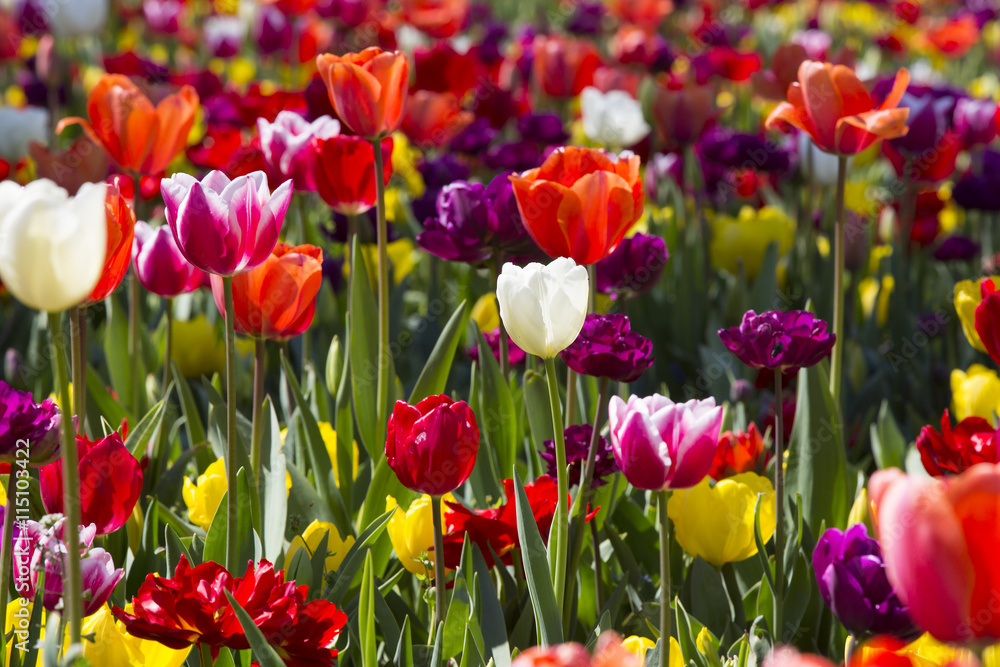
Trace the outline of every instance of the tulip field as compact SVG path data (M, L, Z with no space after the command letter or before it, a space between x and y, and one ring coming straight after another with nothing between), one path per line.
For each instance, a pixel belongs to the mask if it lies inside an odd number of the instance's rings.
M0 667L1000 667L1000 3L989 0L0 0Z

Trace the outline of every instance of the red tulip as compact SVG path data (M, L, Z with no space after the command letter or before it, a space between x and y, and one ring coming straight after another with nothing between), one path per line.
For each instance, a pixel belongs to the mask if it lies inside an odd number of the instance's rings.
M370 47L359 53L350 53L343 56L324 54L317 57L316 64L327 87L330 99L340 119L356 134L370 140L386 137L400 127L405 109L409 80L409 65L406 56L398 51L386 52L376 47Z
M451 93L438 93L420 89L411 95L401 128L404 133L413 143L422 148L435 147L439 148L447 143L475 119L470 111L463 111L459 100Z
M389 464L403 485L416 492L437 496L453 491L463 484L472 472L479 446L479 432L474 413L464 401L455 402L444 394L425 398L414 407L403 401L397 401L387 427L386 455Z
M129 265L134 237L135 215L117 186L117 178L114 184L108 186L105 206L107 230L106 258L102 275L89 298L90 303L97 302L106 298L116 289L123 279Z
M417 48L414 54L414 67L415 71L414 88L439 92L450 92L460 99L486 77L485 66L473 53L460 54L448 42L436 42L429 48Z
M63 151L53 150L36 142L29 143L29 152L35 163L38 177L52 180L71 194L75 194L83 183L104 181L108 172L108 158L105 149L84 133L74 140L70 147Z
M468 14L469 8L468 0L402 0L402 11L404 19L413 26L435 39L444 39L454 36L462 27Z
M771 457L771 450L765 449L762 435L755 424L751 422L747 431L725 431L720 436L718 446L709 476L718 481L737 474L747 472L755 472L761 475Z
M673 10L673 2L669 0L615 0L611 4L611 12L621 19L623 23L636 25L648 31L656 31L663 20Z
M745 81L761 68L760 57L755 53L741 53L728 46L718 46L710 49L704 53L692 59L691 66L695 73L697 83L704 86L713 75L732 81Z
M944 410L941 420L941 433L929 425L923 427L916 440L916 447L920 454L922 463L929 474L936 477L951 474L960 474L975 464L983 462L998 463L997 429L983 418L974 416L966 418L953 428L948 410Z
M654 90L651 113L656 127L665 143L663 148L672 149L681 148L699 140L704 133L713 126L719 113L715 105L715 94L709 86L689 84L678 86L669 83L665 85L657 85Z
M131 515L142 489L143 475L139 463L123 443L123 438L127 433L127 424L123 422L120 434L115 432L94 443L81 434L77 436L79 463L81 525L95 524L98 535L110 534L122 527ZM63 495L62 472L63 458L40 468L40 491L44 507L48 513L63 513Z
M981 339L986 350L996 364L1000 364L1000 293L992 280L981 280L980 285L982 300L976 308L974 320L975 328Z
M952 130L946 130L936 144L929 150L925 151L910 159L901 154L892 143L887 141L882 143L882 150L892 165L897 174L901 178L908 172L911 179L916 182L936 183L945 180L954 173L958 155L964 147L957 133Z
M771 62L771 69L754 73L752 76L755 93L767 99L780 101L785 100L788 88L797 81L797 75L800 65L808 59L806 51L802 45L794 43L780 45L774 52Z
M533 43L533 63L532 78L538 82L545 94L551 97L562 98L575 97L586 87L592 84L594 73L601 62L600 54L590 41L583 39L573 39L559 36L549 37L540 35L536 37Z
M315 156L315 169L313 173L317 191L326 203L337 212L346 215L365 213L376 204L376 183L374 173L374 153L372 143L357 136L340 135L335 137L314 140L312 145ZM390 136L381 141L383 157L383 183L387 185L392 177L392 159L393 141Z
M943 24L922 34L928 43L932 45L943 54L953 58L960 58L966 55L973 46L980 41L980 33L975 16L971 14L966 14L958 18L950 19Z

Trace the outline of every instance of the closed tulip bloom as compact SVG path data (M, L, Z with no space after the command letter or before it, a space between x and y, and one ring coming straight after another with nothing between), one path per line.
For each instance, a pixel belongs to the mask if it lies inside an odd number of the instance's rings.
M434 541L432 503L430 495L423 495L412 502L407 510L398 506L397 501L391 496L387 497L386 510L395 510L386 527L394 550L402 566L408 571L419 576L434 578ZM443 501L453 503L458 502L450 493L443 496ZM443 526L448 506L442 503L441 515Z
M504 266L497 282L497 296L501 319L511 338L525 352L547 359L552 358L573 343L583 326L589 305L589 277L585 268L577 265L572 259L559 258L546 265L531 263L522 268L508 262Z
M680 149L697 141L713 126L720 112L715 105L715 94L712 88L702 85L687 84L682 86L657 85L653 92L651 112L652 119L664 142L664 149Z
M374 149L370 142L356 136L340 135L323 139L318 138L311 144L314 155L314 174L315 189L326 203L337 212L346 215L355 215L367 212L375 205L377 191L374 170ZM383 156L383 183L387 186L392 176L393 166L391 157L393 150L393 138L387 137L381 141Z
M231 180L218 169L206 175L200 182L188 174L179 173L160 182L165 206L165 216L180 251L190 263L206 272L222 276L230 276L256 267L269 257L276 243L292 194L291 183L285 182L271 193L265 173L259 171Z
M997 127L998 109L995 101L966 98L961 98L956 102L952 119L955 131L965 147L971 147L988 144L997 136Z
M234 323L236 332L252 337L284 340L302 334L312 322L315 310L315 298L322 282L322 252L320 248L307 244L293 247L279 242L264 262L251 270L236 275L233 279ZM224 292L222 276L211 275L212 291L220 313L224 313Z
M271 174L281 181L292 180L296 190L305 191L315 191L316 187L313 173L315 169L315 154L312 147L314 140L321 140L337 136L340 131L340 122L327 116L322 116L310 122L297 113L284 110L279 112L274 122L269 124L265 118L258 118L257 125L263 155Z
M398 400L387 425L386 456L389 464L403 485L412 490L434 496L439 496L455 490L465 482L474 466L479 446L479 432L474 413L464 401L455 402L445 394L425 398L414 406Z
M742 323L737 327L719 330L718 334L725 346L745 364L752 368L765 368L789 372L814 365L830 354L836 338L834 334L828 333L826 323L807 311L798 310L786 312L772 311L759 314L750 309L744 315Z
M132 265L136 275L145 289L160 296L169 298L193 291L201 287L205 279L204 272L190 264L181 253L168 226L163 225L154 229L142 220L136 223L132 252Z
M996 583L1000 578L1000 561L996 556L1000 543L1000 465L980 464L955 477L932 479L907 475L896 469L876 471L871 477L869 489L877 519L877 528L889 580L917 625L939 640L981 649L1000 640L1000 617L995 613Z
M576 340L559 354L564 362L577 373L628 383L636 380L653 364L652 341L632 331L628 317L617 312L605 315L589 314Z
M105 203L107 236L105 264L100 279L89 297L90 302L102 301L118 287L127 272L133 244L135 221L135 214L116 185L108 185Z
M79 123L91 137L105 147L114 160L125 169L145 175L158 175L186 148L189 134L199 107L198 95L191 86L183 86L179 92L166 96L155 106L141 90L125 75L107 74L102 77L90 93L87 106L89 121L79 118L65 118L58 123L57 132L69 125Z
M210 528L213 519L228 487L224 459L220 458L208 465L204 472L198 476L196 484L185 476L183 484L182 497L188 509L188 519L206 531Z
M326 536L326 555L324 566L326 572L335 572L343 561L349 550L355 543L355 537L350 535L343 539L335 525L326 521L313 520L306 528L301 535L296 535L285 554L285 569L290 570L295 561L297 551L304 550L302 555L303 563L309 563Z
M339 118L356 134L370 140L383 138L400 128L405 110L409 79L409 65L406 56L399 51L387 52L377 47L370 47L359 53L350 53L343 56L324 54L317 57L316 64L328 91L331 102Z
M892 139L907 134L906 123L909 111L904 108L897 108L909 82L909 75L906 69L899 69L891 90L880 106L876 107L867 89L852 70L842 65L835 65L806 60L799 66L797 82L790 85L787 92L788 101L782 102L771 112L765 123L766 128L779 127L783 122L809 134L815 144L823 151L840 155L858 154L879 139Z
M707 477L691 488L675 491L667 503L668 515L673 523L677 541L687 553L717 566L744 560L758 554L754 535L755 507L758 495L762 493L760 524L762 540L766 543L775 531L775 493L769 479L747 471L712 484Z
M629 147L639 142L649 134L651 128L645 120L640 103L625 91L615 90L605 93L593 87L587 87L582 92L580 98L583 131L588 138L609 147Z
M959 422L971 416L977 416L992 423L996 412L1000 412L1000 378L995 371L980 364L972 364L967 371L953 370L950 377L952 400L951 408Z
M553 257L569 257L579 264L591 264L605 257L614 250L642 213L645 197L639 173L640 160L638 156L627 153L617 156L598 149L563 147L553 152L540 167L510 177L526 229L541 249Z
M0 182L0 280L16 298L29 307L45 311L60 311L78 304L89 296L100 279L105 262L107 231L105 200L107 187L103 184L84 184L75 197L69 197L66 192L47 179L32 182L23 188L11 181Z
M8 106L0 106L0 154L0 158L11 163L15 163L28 154L29 146L32 142L46 142L48 138L49 114L47 110L39 107L29 107L19 108Z
M619 397L612 396L609 407L609 425L611 441L617 463L628 481L635 487L648 490L660 490L686 488L698 484L710 471L717 447L722 421L722 407L715 405L714 398L675 403L668 398L655 394L644 399L632 394L627 403Z
M401 127L401 131L416 145L422 148L439 148L447 144L473 121L474 115L469 111L463 110L460 101L453 93L417 90L409 98Z
M980 285L982 299L975 311L975 327L981 341L987 352L996 363L1000 364L1000 293L992 280L981 280Z
M981 352L986 352L986 348L976 329L975 322L976 311L983 299L983 292L982 283L991 282L995 287L1000 281L1000 277L981 278L979 281L963 280L957 283L954 288L953 303L966 337L970 345Z

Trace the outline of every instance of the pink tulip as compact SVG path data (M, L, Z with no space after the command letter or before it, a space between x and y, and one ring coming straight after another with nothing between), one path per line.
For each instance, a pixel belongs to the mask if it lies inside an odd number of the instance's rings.
M340 122L326 115L318 118L311 123L297 113L289 111L280 111L272 124L263 118L258 118L257 123L262 153L272 175L278 177L283 181L292 180L295 189L301 191L316 191L316 186L313 174L316 158L311 145L314 139L322 140L338 136L340 132Z
M926 478L906 475L896 468L872 474L869 490L876 514L878 535L881 543L888 577L916 624L940 641L983 647L1000 641L1000 516L1000 465L980 462L954 477Z
M132 252L133 269L144 288L151 292L163 297L172 297L193 291L202 285L205 277L204 272L189 263L181 253L168 226L161 226L154 229L144 222L140 221L136 223Z
M276 244L292 193L291 182L285 182L271 194L266 176L261 170L231 180L219 170L213 170L200 181L187 174L179 173L161 182L166 218L180 251L190 263L206 272L223 276L230 276L256 267L268 257Z
M632 395L627 403L617 396L612 398L609 408L609 422L612 444L616 460L628 481L637 488L652 490L686 488L698 484L709 472L716 452L722 421L722 407L716 406L713 398L676 403L665 397L655 394L645 399Z
M794 648L787 646L780 646L767 655L763 663L763 667L835 667L833 663L822 656L811 654L800 653Z

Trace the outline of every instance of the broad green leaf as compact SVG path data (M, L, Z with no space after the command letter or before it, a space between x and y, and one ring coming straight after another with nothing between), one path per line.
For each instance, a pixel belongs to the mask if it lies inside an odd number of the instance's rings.
M506 629L506 623L500 602L499 593L494 587L485 559L477 546L473 546L472 553L474 570L478 576L480 621L487 653L497 667L510 667L511 663L510 649Z
M378 460L382 443L377 416L378 340L378 310L376 298L369 277L363 254L359 250L356 237L351 256L357 267L352 266L350 274L350 355L354 405L360 437L365 448L373 460Z
M241 467L237 472L237 543L239 547L239 555L236 561L241 567L250 560L256 561L254 550L254 524L253 517L258 511L252 499L250 491L250 484L246 470Z
M164 530L165 537L166 569L165 576L172 578L181 555L185 556L190 566L194 566L195 564L190 554L181 541L174 530L167 525Z
M253 652L254 656L260 667L285 667L285 663L272 646L270 646L262 633L248 613L238 603L230 592L226 590L226 595L242 627Z
M408 614L404 619L398 644L396 650L396 659L394 664L398 667L414 667L413 645L411 636L410 617Z
M125 419L130 424L135 423L135 418L130 411L112 397L111 393L106 389L104 383L93 368L88 365L87 372L87 379L88 395L97 406L102 416L114 423L119 424ZM88 409L88 413L93 412Z
M117 295L113 294L105 300L107 316L105 327L103 346L106 362L107 371L110 377L111 385L119 397L123 397L134 411L136 406L131 405L133 394L133 380L134 364L142 364L140 354L134 360L129 353L128 316L127 309L122 302L121 293Z
M164 409L164 402L161 400L154 405L134 428L130 428L124 445L137 459L141 459L145 453L145 448L156 429L160 427L163 421Z
M362 667L377 667L377 648L375 634L374 601L375 588L372 557L369 550L365 557L360 596L359 615L360 630L359 630Z
M466 302L462 301L449 319L441 333L423 369L414 386L409 399L409 404L415 404L424 398L444 392L454 356L463 332L463 326L466 316Z
M870 426L872 452L878 468L883 469L894 467L902 468L904 464L904 459L907 442L900 430L891 412L888 400L883 400L878 415L877 421Z
M207 532L202 557L203 562L211 561L224 565L226 564L227 536L227 512L228 492L226 492L221 499L218 507Z
M465 640L471 608L468 585L465 577L458 576L455 580L445 620L442 655L444 659L449 659L458 655L462 650Z
M487 447L480 449L479 456L496 454L497 470L506 472L512 469L516 461L516 451L517 415L509 384L502 374L500 367L489 346L478 327L473 327L476 333L478 348L479 367L482 382L481 411L477 415L480 433L486 437Z
M348 551L336 573L337 577L329 593L324 596L335 604L342 604L343 599L350 587L356 573L367 556L368 549L381 535L394 511L385 512L366 527Z
M514 475L518 532L525 577L527 582L537 627L539 644L547 646L563 643L563 634L561 612L557 604L548 566L547 551L540 534L525 491L519 475L515 468Z

